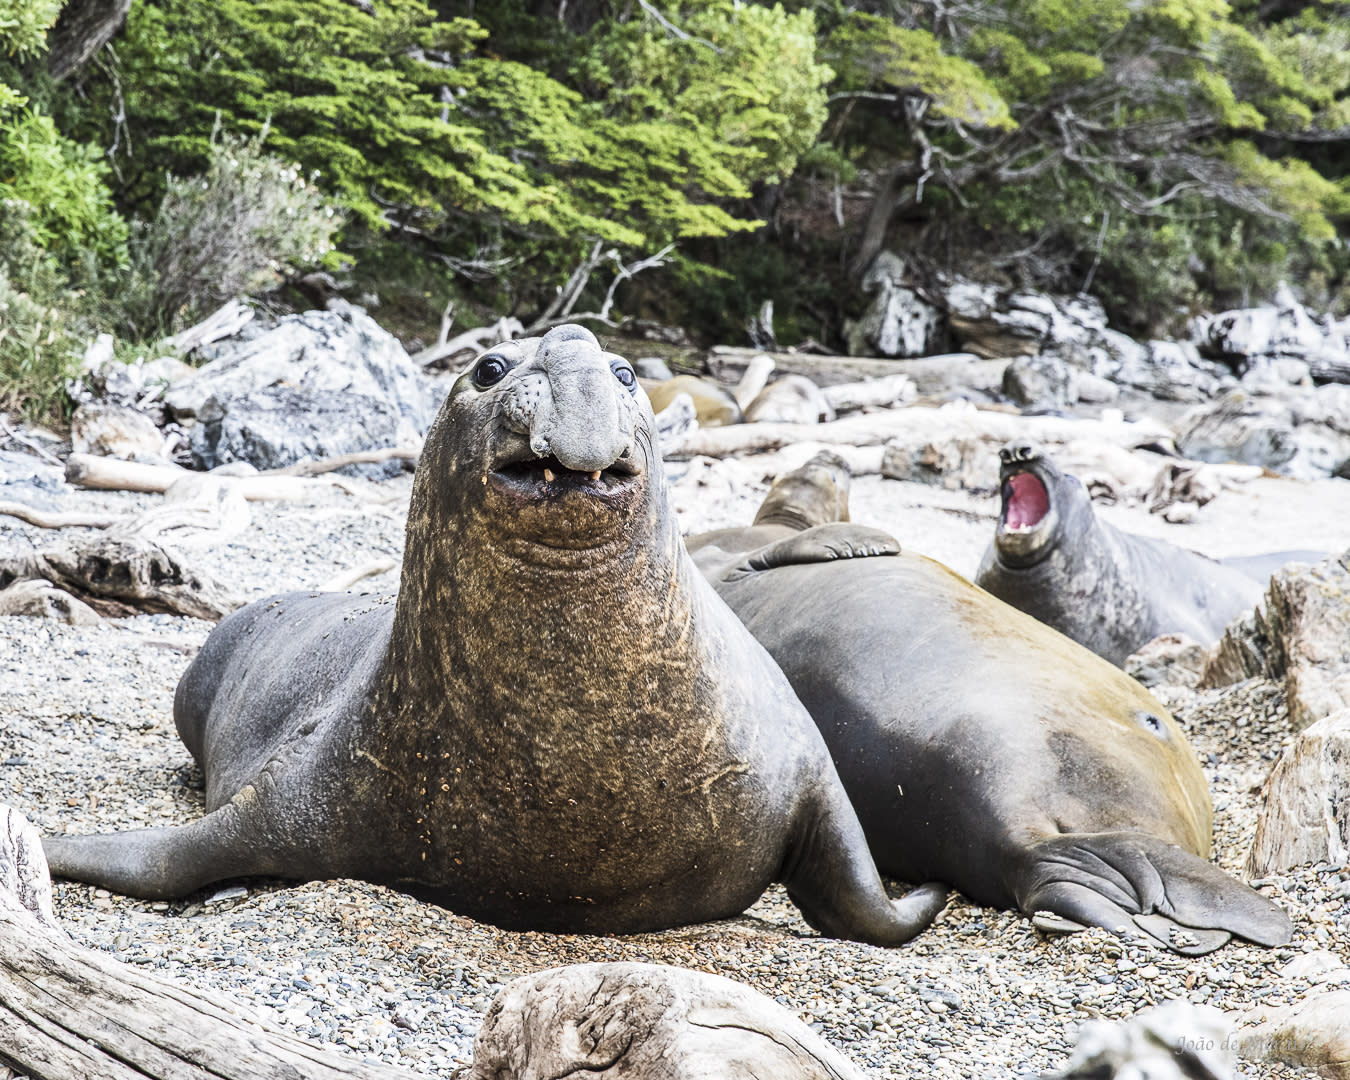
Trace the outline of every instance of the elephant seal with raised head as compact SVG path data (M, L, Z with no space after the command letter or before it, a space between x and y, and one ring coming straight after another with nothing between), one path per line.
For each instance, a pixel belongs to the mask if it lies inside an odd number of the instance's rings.
M1255 605L1264 591L1260 582L1239 570L1158 539L1123 532L1096 516L1089 495L1076 477L1062 472L1040 448L1016 443L1000 450L1002 505L995 536L978 569L976 583L994 595L1057 630L1117 666L1151 639L1166 633L1183 633L1206 647L1216 643L1230 621Z
M1212 824L1211 799L1195 755L1167 711L1143 687L1095 655L926 557L902 552L893 537L877 529L834 522L828 511L847 494L835 485L840 462L814 462L776 482L766 501L776 521L689 539L690 549L721 595L778 662L822 731L881 870L903 880L948 882L978 903L1018 909L1059 930L1093 925L1144 934L1177 951L1198 954L1221 946L1233 934L1270 946L1290 939L1290 920L1276 905L1207 862Z
M396 601L341 594L290 594L252 604L221 622L180 681L173 710L180 735L205 770L207 814L184 826L46 840L53 873L143 897L174 897L221 879L253 874L305 879L353 876L402 888L463 914L506 927L575 932L635 932L732 916L753 903L771 881L782 880L810 923L825 933L881 944L902 943L926 926L945 901L945 888L929 884L894 902L888 898L823 740L781 673L695 570L682 544L653 442L653 415L630 367L579 326L562 326L543 336L493 347L457 380L429 433L413 484L401 589Z

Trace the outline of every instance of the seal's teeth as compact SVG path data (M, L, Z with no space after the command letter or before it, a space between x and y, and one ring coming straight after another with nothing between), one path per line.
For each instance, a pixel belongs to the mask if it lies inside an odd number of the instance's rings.
M550 468L545 467L544 472L544 477L547 482L553 482L556 476Z
M601 475L601 470L594 470L589 475L589 479L593 481L599 480Z

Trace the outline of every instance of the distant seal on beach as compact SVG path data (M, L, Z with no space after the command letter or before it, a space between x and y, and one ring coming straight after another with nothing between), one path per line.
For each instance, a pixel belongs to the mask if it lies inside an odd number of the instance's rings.
M269 875L304 880L346 876L394 885L465 915L509 928L606 933L638 932L741 913L773 880L783 881L809 922L824 933L880 944L902 943L927 925L945 901L945 887L931 884L890 901L822 738L780 671L699 575L684 550L653 441L653 417L630 366L579 326L561 326L542 337L495 346L458 380L429 431L414 481L399 597L293 593L252 604L221 622L183 676L173 706L178 731L205 771L207 815L186 825L109 834L46 839L52 873L143 897L173 897L226 877Z
M1062 472L1040 448L1019 444L1001 449L1002 508L995 536L978 569L976 583L997 597L1050 626L1118 666L1143 645L1163 633L1182 633L1203 645L1213 645L1230 621L1255 605L1264 591L1259 581L1240 570L1160 540L1124 532L1097 518L1088 494L1076 477Z
M1207 861L1212 825L1211 799L1194 753L1163 706L1133 680L1092 653L978 588L930 558L904 552L888 533L855 524L833 523L828 511L847 496L835 486L840 462L817 460L777 481L755 526L689 538L689 547L724 599L777 660L825 736L881 871L907 881L945 881L979 903L1020 910L1059 930L1097 924L1117 932L1142 933L1179 952L1199 954L1223 945L1233 934L1270 946L1290 940L1290 920L1277 906Z

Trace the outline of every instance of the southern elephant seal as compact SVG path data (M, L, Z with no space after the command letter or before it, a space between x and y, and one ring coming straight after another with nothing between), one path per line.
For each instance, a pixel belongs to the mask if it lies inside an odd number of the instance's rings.
M1196 757L1168 712L1134 680L1067 638L986 593L932 559L906 552L884 531L834 521L824 510L842 503L837 463L816 461L776 482L765 503L777 508L738 538L732 529L689 539L690 549L719 592L781 666L825 736L881 870L905 881L948 881L978 903L1019 909L1063 930L1086 924L1147 934L1176 951L1197 954L1219 947L1233 934L1270 946L1290 939L1290 921L1278 907L1207 861L1213 816L1210 797Z
M1086 490L1074 476L1062 472L1040 448L1026 445L1009 445L1000 450L1002 507L996 534L977 571L976 583L997 597L1050 626L1118 666L1143 645L1163 633L1181 633L1206 646L1215 644L1230 621L1256 604L1263 592L1260 582L1240 571L1162 540L1126 533L1097 518Z
M336 594L291 594L252 604L220 623L179 683L174 710L179 733L206 773L207 815L183 826L46 840L53 873L145 897L174 897L223 878L257 874L299 879L357 877L406 889L460 913L509 928L630 933L731 916L752 904L771 881L782 880L810 923L827 934L886 944L903 942L925 927L945 901L945 888L931 884L893 902L884 889L826 747L780 671L699 575L683 548L653 441L653 416L629 365L579 326L562 326L542 337L497 346L458 379L429 432L413 484L401 589L395 600Z

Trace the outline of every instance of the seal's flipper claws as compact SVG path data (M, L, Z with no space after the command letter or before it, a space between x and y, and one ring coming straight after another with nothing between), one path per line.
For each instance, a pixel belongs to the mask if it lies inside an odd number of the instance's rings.
M1220 947L1233 935L1266 946L1284 945L1293 935L1289 918L1277 905L1202 858L1144 833L1059 834L1037 844L1030 854L1023 887L1018 889L1019 908L1029 913L1045 910L1126 936L1147 935L1150 940L1182 955L1202 955Z
M748 554L741 564L726 573L723 580L730 582L748 574L784 566L858 558L898 555L902 546L891 534L873 527L842 522L815 526L796 534L763 546Z
M1199 929L1182 926L1170 918L1156 914L1137 914L1133 916L1134 923L1156 941L1172 951L1188 956L1200 956L1212 952L1231 941L1232 935L1228 930Z

